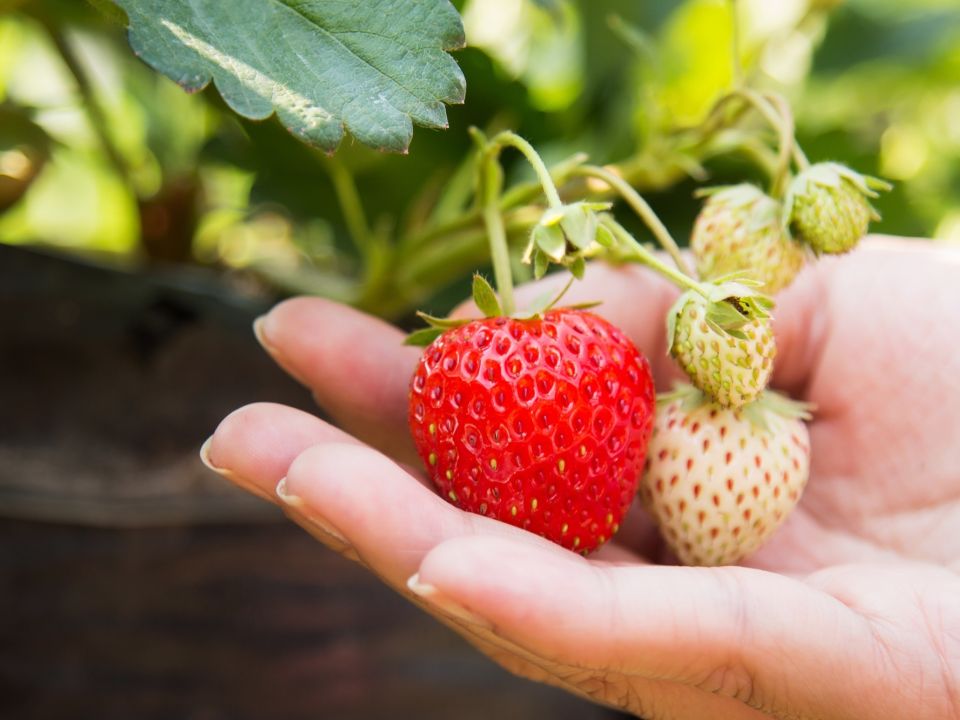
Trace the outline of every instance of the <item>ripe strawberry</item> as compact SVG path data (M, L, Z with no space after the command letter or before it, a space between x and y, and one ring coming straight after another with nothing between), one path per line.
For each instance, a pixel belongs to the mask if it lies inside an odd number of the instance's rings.
M784 223L794 238L810 246L816 254L838 254L850 251L866 233L871 220L880 218L868 200L878 196L877 190L888 190L891 186L881 180L863 175L838 163L822 162L813 165L798 174L788 188L784 209Z
M711 300L692 289L681 295L668 314L668 341L671 353L697 387L723 407L740 407L754 400L766 387L773 369L773 360L776 350L768 313L769 301L734 282L712 287Z
M543 536L567 548L586 553L606 542L615 532L633 498L652 426L655 401L652 377L647 360L618 329L596 315L581 310L556 309L528 319L488 317L447 330L425 349L412 379L409 400L409 421L416 447L441 495L462 509L499 519Z
M770 295L790 284L803 265L806 255L804 247L784 233L781 222L782 209L780 204L757 187L747 183L711 190L707 200L696 219L690 241L700 278L713 279L741 271L761 283L760 290Z
M719 565L735 563L758 548L776 529L798 501L808 478L810 453L809 436L802 418L807 416L805 408L769 391L748 409L726 409L705 400L699 392L687 386L661 398L640 491L641 501L657 522L666 541L683 563L694 565Z

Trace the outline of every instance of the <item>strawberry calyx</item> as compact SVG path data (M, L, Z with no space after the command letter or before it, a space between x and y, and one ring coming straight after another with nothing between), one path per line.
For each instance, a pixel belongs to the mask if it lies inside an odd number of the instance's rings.
M810 421L816 408L815 404L793 399L779 392L767 388L754 401L737 409L757 429L767 432L772 432L770 417L775 416L789 420L796 419ZM656 404L658 411L673 403L678 403L685 414L705 406L713 406L720 408L711 397L690 383L677 382L669 392L657 393Z
M726 276L719 282L699 282L698 287L682 293L666 314L668 348L672 348L675 340L677 318L695 293L706 299L706 321L709 327L719 334L731 336L741 340L747 338L741 330L747 325L758 320L768 320L771 316L770 311L774 305L773 300L754 289L756 282L745 277L740 272Z
M551 289L537 297L525 308L508 314L504 312L491 285L483 276L478 273L473 277L473 301L485 318L507 317L519 320L541 319L546 312L554 309L585 310L598 306L601 302L584 302L558 306L561 301L575 279L572 275L559 291ZM468 324L478 319L477 317L438 317L418 310L417 316L426 323L427 327L418 329L410 333L404 340L404 345L427 346L445 332Z
M755 400L767 385L773 370L773 362L776 352L769 312L773 302L746 285L738 282L726 282L721 284L704 283L680 296L667 315L667 345L669 353L677 362L695 386L709 395L713 401L726 408L739 408Z
M548 208L531 231L528 244L523 255L523 263L534 265L534 275L537 280L547 272L550 261L568 268L576 278L581 279L585 269L585 259L597 243L604 244L610 242L607 231L601 226L598 212L608 210L612 205L608 202L581 201Z
M816 255L845 253L852 249L866 233L870 222L880 220L880 215L869 201L879 196L879 191L887 191L893 188L890 184L878 178L862 174L837 162L821 162L810 166L797 175L788 187L783 207L782 224L785 234L810 247Z

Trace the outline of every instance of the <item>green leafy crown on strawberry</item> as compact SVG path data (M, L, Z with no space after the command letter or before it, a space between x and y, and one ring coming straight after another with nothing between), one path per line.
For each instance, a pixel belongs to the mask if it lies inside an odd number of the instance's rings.
M890 184L876 178L861 174L841 164L833 162L822 162L810 166L798 174L788 187L784 205L783 226L797 241L804 243L818 255L848 253L866 234L871 220L879 220L880 216L868 200L879 196L878 191L891 189Z

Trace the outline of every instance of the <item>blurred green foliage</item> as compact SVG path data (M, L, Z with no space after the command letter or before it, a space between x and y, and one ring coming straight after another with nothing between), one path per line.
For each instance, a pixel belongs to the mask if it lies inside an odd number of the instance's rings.
M467 103L449 109L449 130L416 130L409 155L383 155L347 139L332 158L298 143L273 120L255 124L233 116L212 88L190 96L133 57L119 17L105 0L87 4L57 0L0 1L0 242L53 247L128 267L160 262L204 264L290 292L314 292L356 303L387 316L404 317L417 305L442 313L464 290L469 268L486 263L482 239L470 222L471 145L467 128L515 129L534 143L550 163L584 150L596 162L635 168L631 178L682 243L700 206L691 191L704 181L716 184L761 176L743 157L684 154L671 141L679 127L695 126L733 79L734 20L726 0L638 3L631 0L470 0L454 3L463 15L469 47L455 55L467 78ZM799 141L812 159L833 159L896 182L895 190L877 203L884 217L874 230L960 242L960 8L954 0L903 3L896 0L739 0L736 21L741 62L753 86L784 93L795 108ZM530 179L516 157L506 155L508 180ZM522 243L522 217L516 217L515 239Z

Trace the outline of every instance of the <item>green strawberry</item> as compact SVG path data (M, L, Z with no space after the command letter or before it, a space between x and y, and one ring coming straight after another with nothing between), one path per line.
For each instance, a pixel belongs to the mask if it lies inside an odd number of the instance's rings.
M810 441L804 420L808 415L806 407L769 391L743 410L724 408L708 401L696 389L686 386L659 398L656 417L638 497L657 522L665 540L683 563L693 565L721 565L735 563L758 548L777 529L797 503L807 482L810 462Z
M743 272L760 282L763 292L772 294L789 285L804 264L806 252L803 246L794 240L783 230L781 222L781 204L753 185L747 183L707 191L709 196L696 220L690 242L700 278L713 279L733 273Z
M851 251L866 233L871 220L878 220L880 216L868 201L878 196L877 190L889 190L891 186L886 182L856 172L838 163L822 162L813 165L799 173L787 189L784 208L784 224L795 239L810 246L816 254L839 254Z
M768 310L773 304L768 298L739 283L729 282L720 285L705 284L709 298L694 289L683 293L667 314L668 349L696 386L723 407L740 407L754 400L766 386L772 372L776 350Z

